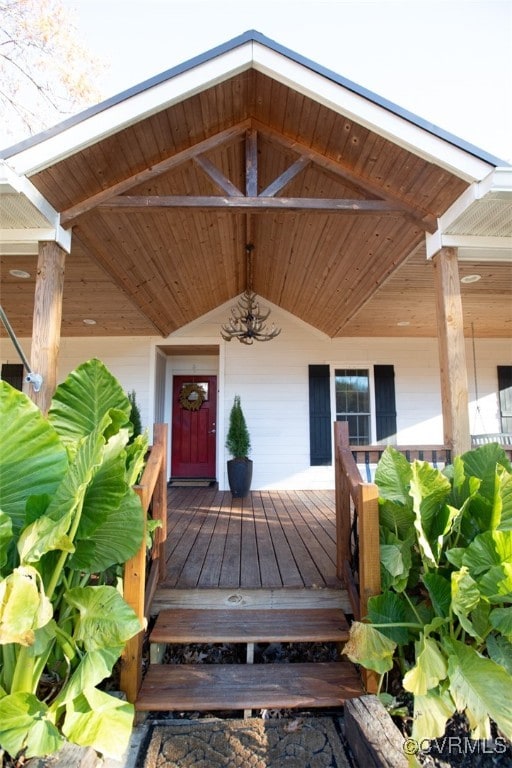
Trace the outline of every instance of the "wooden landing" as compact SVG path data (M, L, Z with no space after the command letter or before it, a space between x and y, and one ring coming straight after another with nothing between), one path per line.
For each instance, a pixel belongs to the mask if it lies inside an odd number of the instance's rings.
M320 663L164 665L151 665L146 675L136 706L137 711L185 711L240 710L270 708L297 708L340 707L348 699L361 696L363 692L358 674L354 666L347 661Z

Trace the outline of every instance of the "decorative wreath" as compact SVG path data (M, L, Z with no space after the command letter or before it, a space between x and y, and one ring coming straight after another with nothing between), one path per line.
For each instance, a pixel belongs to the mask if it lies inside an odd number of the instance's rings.
M181 391L179 398L180 405L185 409L191 411L196 411L200 409L205 399L205 393L203 389L199 384L191 383L184 386Z

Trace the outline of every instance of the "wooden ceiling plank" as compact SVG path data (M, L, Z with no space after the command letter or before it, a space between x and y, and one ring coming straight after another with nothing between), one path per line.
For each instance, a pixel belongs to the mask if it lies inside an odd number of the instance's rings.
M61 222L62 226L68 227L81 215L96 207L113 196L122 194L136 185L149 180L155 176L162 174L203 153L235 138L246 131L248 123L244 121L179 152L151 167L138 172L125 179L102 190L61 213Z

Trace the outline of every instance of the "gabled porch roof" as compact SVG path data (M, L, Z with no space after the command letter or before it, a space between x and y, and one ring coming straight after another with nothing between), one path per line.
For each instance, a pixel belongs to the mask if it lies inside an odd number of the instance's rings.
M482 273L481 260L486 258L483 280L462 288L465 333L485 337L509 336L512 323L510 264L512 169L499 160L252 31L105 102L47 132L1 153L4 163L2 185L6 210L2 252L2 303L18 335L31 335L37 241L55 239L67 250L62 335L167 335L241 293L246 286L245 247L254 244L254 290L329 336L436 336L435 293L430 257L443 245L465 248L460 274ZM11 269L26 270L33 277L23 281L9 274ZM96 326L84 326L83 318L94 318Z

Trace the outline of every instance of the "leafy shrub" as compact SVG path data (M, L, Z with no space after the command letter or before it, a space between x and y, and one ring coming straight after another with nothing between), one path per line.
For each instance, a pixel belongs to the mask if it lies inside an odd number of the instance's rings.
M230 412L229 425L226 442L226 446L231 455L235 458L246 458L251 448L250 436L241 406L240 396L235 394L233 405Z
M345 652L353 661L384 675L397 663L401 672L403 688L414 695L414 713L412 737L418 742L443 736L448 720L457 712L465 713L474 739L490 738L490 718L494 721L508 739L512 739L512 710L510 704L512 675L512 468L503 450L495 443L464 453L442 472L425 462L409 462L394 448L387 448L378 466L375 479L379 488L382 594L369 599L368 622L354 622Z
M139 550L145 526L140 503L132 486L142 467L148 441L141 436L128 445L133 428L129 420L131 404L120 386L99 360L92 360L78 367L57 389L46 419L28 397L0 381L0 422L3 430L0 446L0 746L13 757L43 756L56 752L66 740L119 758L127 747L133 722L133 706L97 688L110 674L127 640L141 630L137 616L122 598L121 566Z

